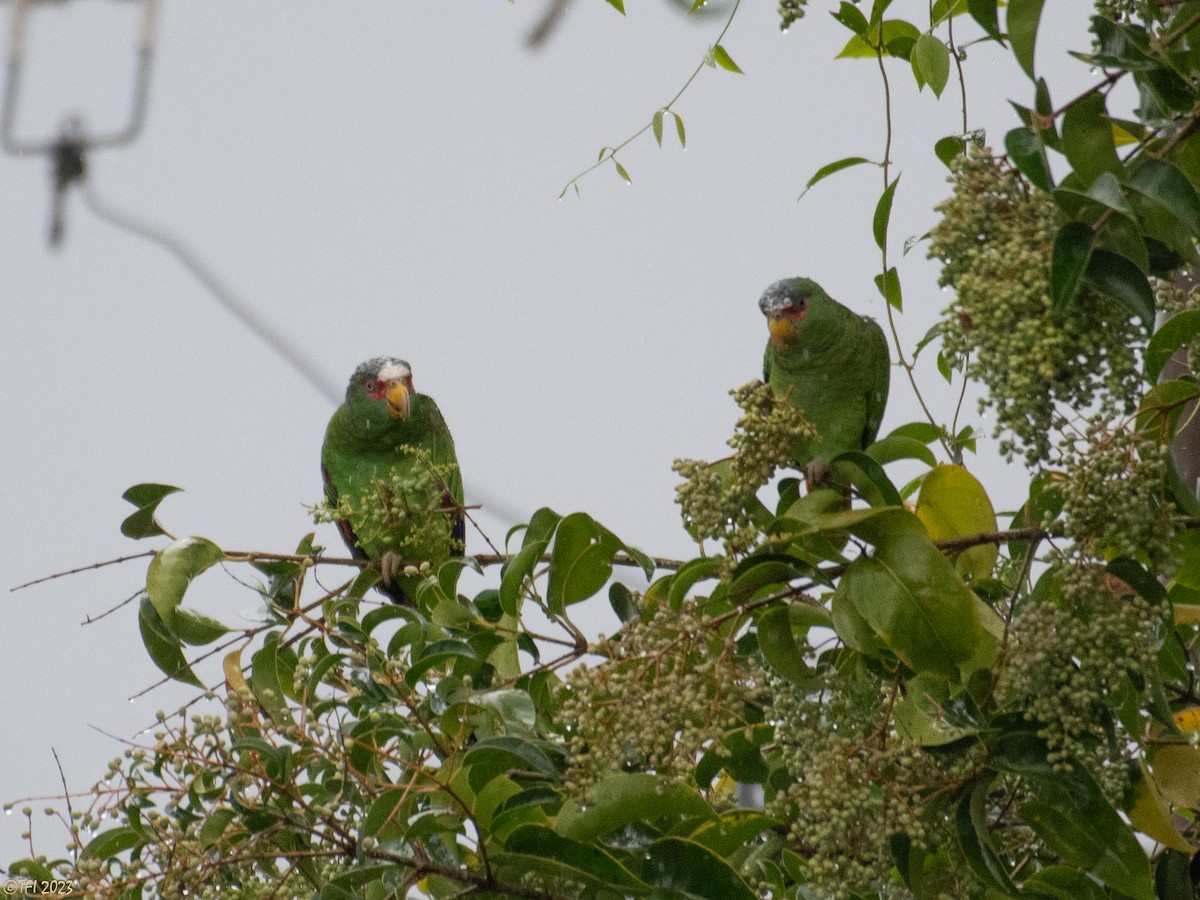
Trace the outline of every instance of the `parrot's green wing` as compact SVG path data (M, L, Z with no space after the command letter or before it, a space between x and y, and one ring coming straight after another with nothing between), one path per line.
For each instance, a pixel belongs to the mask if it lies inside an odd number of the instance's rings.
M873 320L864 319L867 329L865 354L869 362L872 378L867 397L865 427L863 437L863 448L867 447L876 440L884 413L889 392L890 374L890 361L887 340L883 331L879 324Z

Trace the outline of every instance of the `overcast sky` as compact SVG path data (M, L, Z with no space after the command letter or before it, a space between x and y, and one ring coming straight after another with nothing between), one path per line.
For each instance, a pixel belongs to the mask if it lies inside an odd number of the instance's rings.
M169 228L265 319L319 363L323 380L341 386L361 359L387 353L410 361L418 389L436 398L454 433L468 494L491 504L478 517L499 545L512 512L586 510L629 542L660 556L692 553L673 502L675 457L718 458L738 412L726 391L759 375L766 330L756 299L777 278L807 274L856 311L885 316L871 279L880 265L869 227L883 176L865 166L830 178L797 204L805 180L824 163L846 156L882 157L882 93L874 64L832 59L847 34L820 8L782 35L773 3L746 2L723 43L746 74L704 70L677 107L688 128L686 153L669 134L660 150L648 134L621 153L632 187L606 167L581 181L582 198L555 199L570 178L640 127L679 89L718 32L721 19L689 20L664 0L628 0L624 19L602 0L576 0L545 48L531 53L522 42L549 0L181 2L162 3L145 131L135 143L90 157L90 185L106 202ZM71 790L85 791L123 747L90 726L127 739L192 693L172 685L128 701L159 678L138 637L135 604L82 628L144 583L143 560L8 594L7 588L41 576L148 548L119 535L129 485L160 480L186 489L163 504L160 518L173 533L205 535L227 549L290 551L312 525L304 507L320 498L318 452L332 403L236 322L174 257L102 221L71 196L62 249L47 251L48 169L45 158L0 156L0 350L4 376L0 461L7 633L0 701L0 801L62 791L50 748L58 749ZM74 0L32 14L16 133L29 140L53 136L68 113L81 113L91 132L118 128L129 110L139 3ZM919 94L905 65L892 62L896 172L903 172L890 229L908 306L899 328L909 349L946 304L922 245L898 261L903 239L925 233L948 187L931 145L961 127L956 92ZM980 45L967 61L972 127L987 127L994 147L1015 121L1006 97L1028 102L1030 86L1001 52ZM1087 49L1080 3L1073 23L1044 25L1040 51L1062 100L1086 81L1086 68L1062 61L1063 48ZM234 625L256 598L218 568L197 581L187 602ZM985 441L972 465L1005 507L1017 500L1022 482ZM910 387L896 370L883 431L920 417ZM957 393L937 376L931 353L918 370L929 404L948 419ZM0 820L0 861L23 855L17 814ZM41 852L58 853L66 839L33 802ZM607 604L599 598L589 622L611 628ZM0 36L7 43L12 1L0 3ZM341 554L337 532L324 525L319 542ZM923 3L895 4L918 22ZM968 401L965 418L990 431Z

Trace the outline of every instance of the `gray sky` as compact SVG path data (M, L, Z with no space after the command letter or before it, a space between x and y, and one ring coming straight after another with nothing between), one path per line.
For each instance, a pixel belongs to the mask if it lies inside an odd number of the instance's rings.
M582 198L555 199L571 177L643 124L681 86L719 30L720 19L689 21L662 0L628 0L625 19L600 0L577 0L546 48L530 53L521 45L544 3L261 0L202 4L164 0L145 131L134 145L92 155L90 180L97 195L180 236L246 301L316 359L340 386L361 359L384 353L409 359L418 389L436 398L454 433L466 484L526 515L539 506L588 511L623 538L658 556L691 553L673 502L672 458L721 456L737 411L726 391L758 375L766 330L755 301L770 281L805 274L859 312L885 316L871 279L880 265L869 227L882 176L866 166L832 177L797 204L805 180L821 165L847 155L882 156L882 94L873 63L831 60L847 34L820 8L782 35L773 3L746 2L723 43L746 75L705 69L678 106L690 139L683 153L669 132L660 151L648 134L620 155L634 182L628 187L607 167L582 180ZM0 157L0 355L4 377L0 489L4 537L2 586L149 548L119 535L126 487L160 480L186 489L163 504L160 517L175 534L202 534L226 548L289 551L312 526L304 507L320 497L318 453L331 404L239 326L168 253L100 221L72 196L62 251L47 251L48 174L45 159ZM0 701L0 800L61 791L50 748L57 748L72 790L87 790L122 747L88 725L128 738L192 693L172 685L128 701L160 677L140 645L134 604L81 628L144 583L144 561L5 594L8 639ZM92 130L115 128L128 107L138 4L76 0L37 11L32 18L17 134L53 136L67 113L82 110ZM903 239L926 232L947 186L931 145L960 127L956 88L938 102L893 61L896 172L903 172L890 232L908 306L899 326L907 350L946 304L922 245L901 261ZM1031 88L1004 54L980 45L967 60L972 127L987 126L994 147L1015 122L1006 97L1027 101ZM1065 71L1051 79L1062 101L1088 77L1084 66L1062 63L1062 48L1086 49L1084 4L1061 4L1077 21L1043 26L1041 58ZM195 584L188 602L235 625L256 598L217 569ZM1025 479L997 460L990 440L972 465L1002 506L1013 504ZM920 416L908 383L896 369L883 432ZM930 406L948 419L958 393L941 382L929 354L918 375ZM21 816L0 817L0 860L23 855ZM34 802L40 851L54 854L66 839ZM499 545L507 523L485 510L479 518ZM606 601L597 598L592 623L611 628ZM7 43L11 3L0 3L0 37ZM319 542L340 554L337 533L323 526ZM919 22L923 2L894 9ZM968 400L964 419L990 431ZM221 676L211 664L198 671L211 684Z

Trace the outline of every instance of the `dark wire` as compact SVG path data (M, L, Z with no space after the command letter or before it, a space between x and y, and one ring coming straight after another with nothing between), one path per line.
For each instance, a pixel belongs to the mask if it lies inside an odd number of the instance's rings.
M301 349L279 333L226 285L179 239L161 227L136 218L106 203L99 198L88 180L82 180L82 194L86 205L96 216L108 223L158 245L168 251L194 275L220 305L289 364L315 389L333 403L338 404L342 401L343 392L334 381L322 372L319 365Z
M89 179L81 178L80 185L85 204L98 218L165 249L183 264L227 311L295 369L313 387L334 404L342 403L344 390L325 374L311 357L281 334L222 282L208 266L178 238L162 227L139 219L104 202L96 194ZM483 491L474 488L470 493L487 511L507 525L526 520L512 505Z

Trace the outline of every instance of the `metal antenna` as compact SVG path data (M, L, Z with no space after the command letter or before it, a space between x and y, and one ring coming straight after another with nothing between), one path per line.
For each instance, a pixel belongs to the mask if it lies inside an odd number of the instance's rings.
M11 18L9 51L7 63L8 73L0 116L0 145L7 153L20 156L29 155L49 155L55 152L61 138L45 138L38 140L22 140L16 137L15 121L21 83L26 29L29 9L37 0L13 0L14 5ZM82 136L83 149L119 146L130 142L138 136L145 122L151 68L158 15L159 0L134 0L143 4L143 14L138 52L138 62L129 117L125 126L109 134Z
M23 157L28 155L48 157L51 163L52 199L48 240L52 249L61 246L65 228L65 203L68 190L83 179L87 170L87 154L91 149L116 147L132 142L139 134L145 121L159 0L136 0L144 5L137 68L129 117L124 126L108 134L87 135L81 115L68 116L57 138L21 139L16 135L16 117L22 79L25 44L29 10L36 0L13 0L6 82L0 114L0 145L6 153Z

